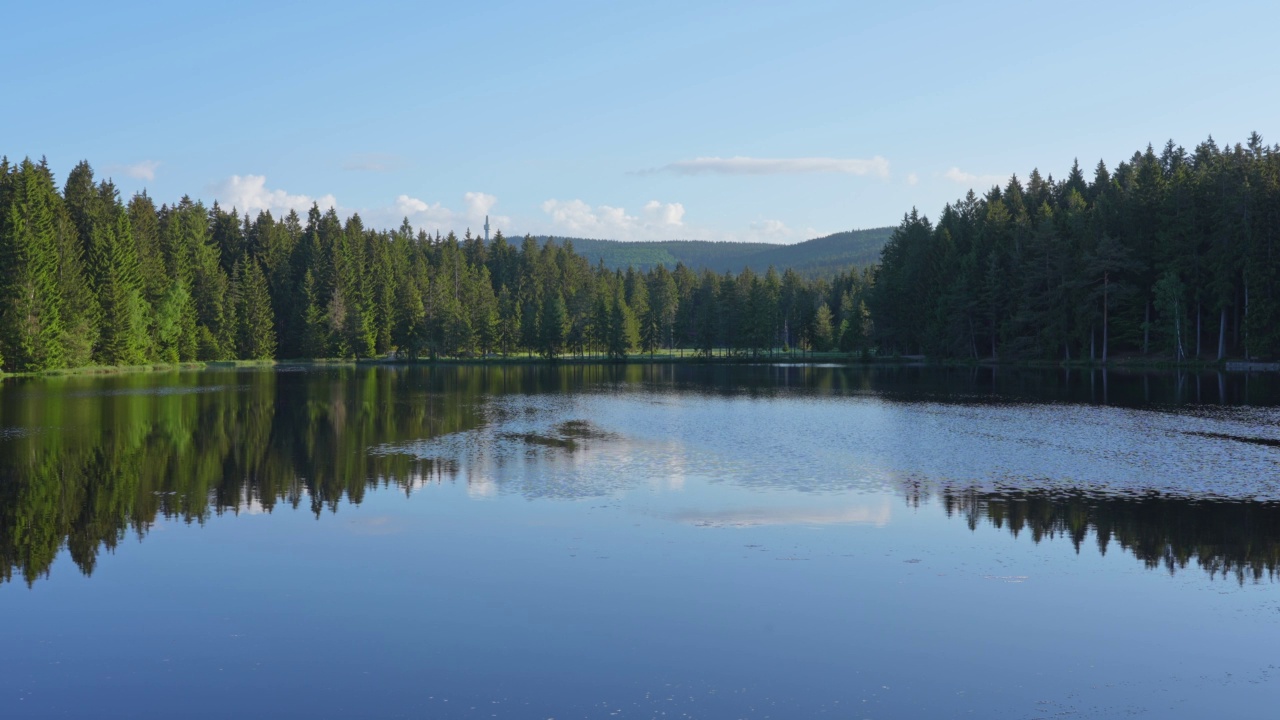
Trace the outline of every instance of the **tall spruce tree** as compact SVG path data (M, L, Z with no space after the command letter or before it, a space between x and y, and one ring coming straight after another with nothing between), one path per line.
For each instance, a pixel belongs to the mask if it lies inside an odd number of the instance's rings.
M101 312L99 343L95 353L99 362L106 365L133 365L146 361L150 344L150 311L143 296L136 248L128 216L113 185L105 180L98 186L99 200L98 216L91 219L89 264L90 276Z
M539 341L539 348L544 357L548 359L555 359L563 349L569 321L567 308L562 294L558 289L550 288L545 294L538 323Z
M239 359L270 360L275 356L277 341L271 300L265 276L257 260L246 253L239 264L238 287L235 295L238 305L236 314L238 325L237 340Z
M35 371L61 367L64 361L61 313L62 299L58 282L58 262L56 221L58 198L48 169L25 159L15 171L0 177L0 350L6 370Z

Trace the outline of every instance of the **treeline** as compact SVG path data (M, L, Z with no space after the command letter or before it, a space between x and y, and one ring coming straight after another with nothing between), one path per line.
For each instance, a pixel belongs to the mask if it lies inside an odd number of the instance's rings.
M1033 171L1025 184L1016 177L979 198L973 193L943 209L936 225L913 210L902 222L883 251L871 305L878 341L886 350L956 358L1031 358L1105 361L1117 354L1156 354L1173 360L1277 357L1280 346L1280 146L1266 146L1255 132L1246 144L1220 149L1211 137L1189 153L1171 141L1158 153L1150 147L1110 171L1101 161L1088 181L1076 162L1062 182Z
M158 206L144 191L125 203L111 181L95 182L91 167L83 162L73 169L60 193L47 163L0 161L0 369L15 372L86 366L273 358L464 357L536 353L548 358L593 353L620 359L630 353L678 350L702 353L756 354L781 348L861 350L870 342L869 274L849 271L830 280L807 280L794 272L696 273L683 265L625 272L592 265L571 247L524 238L517 246L499 234L489 244L479 237L432 236L405 223L391 231L367 229L357 214L345 219L313 205L305 219L293 212L279 219L264 211L253 218L188 199Z
M811 280L796 271L695 272L684 264L623 271L592 263L564 242L431 235L405 223L392 231L367 229L358 214L342 220L334 210L251 217L184 199L159 206L144 192L124 201L110 181L96 182L87 162L73 169L60 192L46 163L0 161L0 369L13 372L73 367L241 359L352 357L467 357L537 353L547 358L666 351L759 355L781 348L971 358L1107 361L1117 354L1208 360L1280 357L1280 146L1266 146L1255 132L1247 144L1221 149L1210 139L1189 153L1169 142L1158 155L1150 146L1111 171L1100 161L1090 182L1076 163L1062 182L1038 173L945 206L936 225L913 209L884 246L878 268Z

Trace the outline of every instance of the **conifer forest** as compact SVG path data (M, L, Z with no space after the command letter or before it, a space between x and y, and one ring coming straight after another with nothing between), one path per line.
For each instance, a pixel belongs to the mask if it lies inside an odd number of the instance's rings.
M160 204L144 192L125 200L110 180L97 180L87 161L74 167L61 185L44 160L0 163L0 368L7 372L203 361L323 358L473 358L523 355L624 358L635 353L758 356L786 348L857 355L916 355L963 360L1106 362L1123 356L1175 362L1280 356L1280 146L1266 146L1256 133L1243 145L1220 147L1210 138L1189 151L1170 142L1158 152L1150 146L1111 168L1099 160L1090 179L1076 162L1060 181L1036 171L980 195L971 191L931 219L916 209L907 213L885 246L878 266L813 277L785 268L720 274L685 266L614 270L575 252L571 242L444 235L403 225L387 231L315 206L305 215L246 214L186 198Z

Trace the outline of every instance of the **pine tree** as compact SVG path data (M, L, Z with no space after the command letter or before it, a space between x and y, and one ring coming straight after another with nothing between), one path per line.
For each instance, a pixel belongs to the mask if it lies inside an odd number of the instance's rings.
M508 286L503 286L499 294L498 300L499 316L500 316L498 345L504 357L508 355L518 345L521 334L521 318L518 306Z
M58 259L55 221L57 198L49 172L26 159L16 172L0 177L0 352L9 370L36 371L61 367L64 360L61 314L62 300L58 283Z
M815 315L811 335L812 348L818 352L826 352L832 348L833 342L832 314L828 305L824 302L818 308Z
M138 259L139 277L143 298L153 307L159 303L171 284L171 279L166 267L160 223L154 201L143 191L133 196L127 206L127 211L135 245L134 253Z
M99 334L100 309L88 279L83 250L77 231L68 211L62 206L55 219L55 227L58 258L58 291L62 300L61 317L63 328L61 341L66 367L81 367L90 364Z
M265 360L274 358L277 343L271 301L265 277L257 260L245 254L240 263L239 281L236 295L238 306L236 314L238 323L238 357L243 359Z
M644 327L653 337L642 337L642 344L647 345L652 353L652 348L665 346L670 350L674 344L674 327L679 307L679 296L675 278L663 265L658 265L650 276L649 307L648 316L644 322Z
M719 282L717 276L709 271L705 271L700 285L693 302L694 340L694 347L706 357L710 358L720 341L719 326L720 311L719 304Z
M619 287L609 307L608 329L606 336L606 350L609 357L618 360L625 359L629 352L638 342L637 320L635 314L626 301L623 289Z
M99 187L101 216L93 219L91 226L90 274L101 311L100 337L96 352L99 362L108 365L131 365L146 362L150 343L150 309L143 298L136 249L127 214L119 202L114 186L104 181Z
M172 282L156 306L155 317L155 356L160 362L176 363L190 358L183 356L183 339L187 330L184 326L184 319L192 316L190 309L191 297L184 281L178 280Z
M552 288L547 291L544 297L538 325L539 337L539 348L544 357L551 359L555 358L562 352L568 325L568 311L560 290Z
M481 353L487 356L499 346L502 332L498 298L495 296L488 268L481 265L478 273L471 272L468 276L474 276L471 309L471 320L475 333L475 338Z
M317 359L327 357L327 340L329 324L323 303L320 299L316 282L311 270L307 270L304 277L302 297L304 306L303 329L300 335L299 351L301 357Z
M80 243L82 256L88 258L92 252L93 225L100 220L103 213L101 196L91 167L87 161L81 161L69 173L63 189L64 202Z
M468 355L472 352L475 340L475 330L472 324L471 314L463 307L461 301L451 296L447 296L443 306L443 320L442 324L443 336L441 347L442 351L445 355L457 357Z

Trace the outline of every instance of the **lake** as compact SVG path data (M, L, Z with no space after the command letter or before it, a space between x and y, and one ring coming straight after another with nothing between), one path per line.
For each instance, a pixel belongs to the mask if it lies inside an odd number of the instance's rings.
M1280 697L1280 381L1269 375L804 366L284 366L3 381L0 401L0 717L194 718L255 717L366 718L1272 718Z

